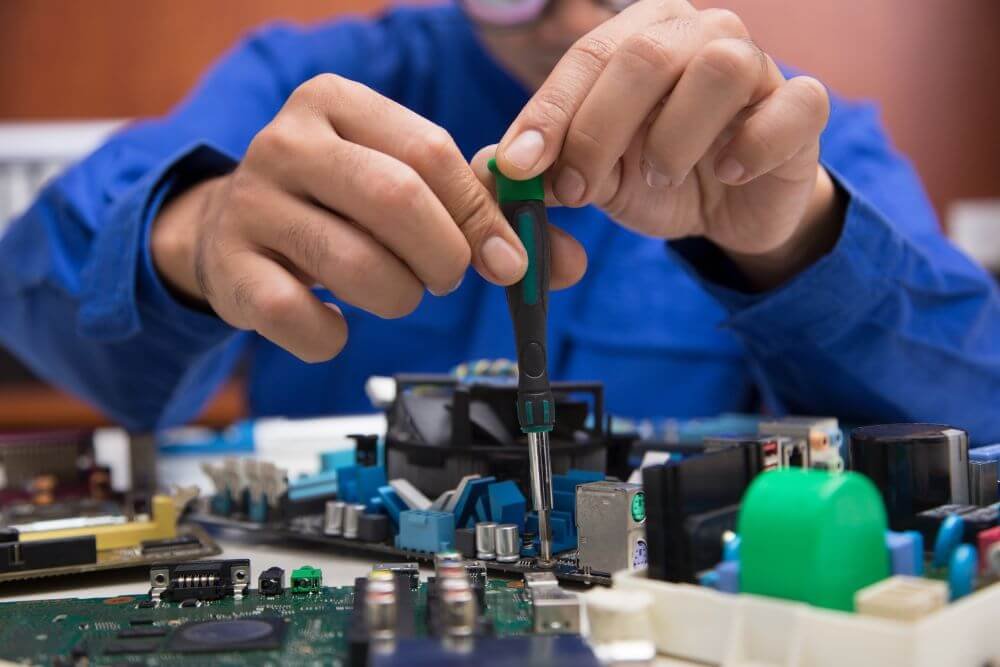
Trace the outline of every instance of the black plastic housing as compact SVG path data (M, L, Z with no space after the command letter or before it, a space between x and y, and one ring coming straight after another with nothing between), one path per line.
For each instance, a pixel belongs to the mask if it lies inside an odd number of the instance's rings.
M737 446L708 452L678 461L644 468L643 479L647 510L646 529L648 552L648 574L651 578L674 582L696 582L697 572L715 565L721 554L721 538L718 551L705 545L712 535L719 535L734 524L737 505L754 477L763 470L760 449L754 446Z
M965 431L938 424L886 424L857 428L852 431L850 439L851 464L853 469L869 477L880 490L886 507L890 527L894 530L904 530L914 527L915 518L919 513L948 504L969 504L968 471L968 436Z

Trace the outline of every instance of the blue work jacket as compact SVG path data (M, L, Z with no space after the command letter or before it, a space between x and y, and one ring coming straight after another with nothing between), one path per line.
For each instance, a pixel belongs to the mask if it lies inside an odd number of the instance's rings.
M48 185L0 241L0 340L44 378L87 399L130 428L160 427L190 420L242 357L249 363L249 403L254 415L308 415L370 411L362 386L370 374L446 371L463 360L515 356L504 291L470 273L458 291L440 299L428 294L413 315L389 322L342 303L350 331L347 348L331 362L307 366L255 334L237 331L213 315L187 308L172 297L154 271L149 250L150 223L165 198L198 180L230 170L298 84L329 71L364 83L446 128L467 157L499 139L530 95L492 60L458 8L395 8L379 19L338 20L309 27L275 24L251 34L221 59L169 115L132 124ZM550 311L550 364L553 378L603 380L609 409L624 416L698 416L749 410L835 415L854 422L930 420L967 428L977 442L1000 440L1000 300L992 279L945 240L914 170L889 144L873 107L834 99L830 122L822 137L821 160L849 198L842 235L834 250L785 285L768 293L751 293L713 245L698 239L669 243L629 233L596 208L550 210L551 219L581 240L590 255L589 270L579 285L552 295Z

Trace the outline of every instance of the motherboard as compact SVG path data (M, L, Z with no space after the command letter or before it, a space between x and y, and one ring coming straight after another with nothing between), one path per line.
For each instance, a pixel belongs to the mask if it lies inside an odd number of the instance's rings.
M597 664L591 651L578 635L580 608L575 595L561 590L553 580L493 580L479 563L464 562L446 554L439 558L434 575L422 581L414 563L376 564L369 575L349 587L323 587L321 570L306 565L287 575L276 568L264 568L253 586L249 559L195 562L150 569L150 592L106 598L55 600L0 604L0 658L33 664L146 665L404 665L460 663L587 666ZM532 599L563 599L564 603L539 615Z

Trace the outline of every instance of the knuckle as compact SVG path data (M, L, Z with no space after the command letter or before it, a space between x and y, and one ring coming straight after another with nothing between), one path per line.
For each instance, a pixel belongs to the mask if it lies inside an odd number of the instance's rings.
M567 162L577 163L583 174L587 172L581 168L592 163L603 155L602 145L601 141L590 128L585 127L579 123L573 122L568 130L564 152Z
M374 186L376 198L391 207L408 207L415 203L423 188L423 182L415 171L409 168L382 172Z
M720 8L710 8L701 12L701 17L704 22L718 27L722 33L737 36L747 36L749 33L742 19L732 10Z
M452 165L457 163L466 164L460 152L452 137L444 128L434 125L425 132L410 141L405 149L402 157L404 162L420 171L424 172L436 169L441 169L443 165Z
M461 232L468 238L474 238L489 231L495 217L493 213L495 205L485 189L476 182L471 182L455 194L455 200L451 202L455 218L455 222Z
M293 286L274 284L263 287L250 283L250 291L249 299L260 323L268 325L290 324L299 308L300 292Z
M308 222L301 220L292 220L283 226L280 234L283 248L287 248L288 254L298 259L304 269L314 276L319 274L329 253L329 241L326 235Z
M770 132L758 124L752 124L747 126L744 131L741 143L745 148L743 161L747 163L757 162L775 154L777 147Z
M535 106L538 124L550 128L563 127L570 122L573 115L573 103L571 95L567 91L554 87L547 87L538 93Z
M300 148L299 141L295 133L286 130L284 124L273 122L263 128L254 138L248 151L248 156L252 161L259 153L265 156L285 156L295 154Z
M292 99L299 103L312 104L338 94L344 84L347 80L338 75L330 73L322 73L311 78L298 86L292 94Z
M812 77L802 76L793 80L796 84L799 91L799 98L806 111L819 119L825 124L830 112L829 94L825 86L819 81Z
M646 32L638 32L628 37L624 42L619 52L619 57L627 59L630 65L657 71L661 71L668 68L674 60L674 56L670 48L653 34Z
M756 65L756 57L746 43L741 40L721 39L708 43L696 57L694 65L708 76L718 80L722 83L742 82L751 78Z
M576 60L578 64L589 69L594 73L602 71L618 49L616 43L609 38L592 34L588 34L577 40L570 49L568 55Z
M429 160L435 163L439 163L451 159L460 154L456 144L449 133L443 128L436 126L425 135L423 143L423 150Z

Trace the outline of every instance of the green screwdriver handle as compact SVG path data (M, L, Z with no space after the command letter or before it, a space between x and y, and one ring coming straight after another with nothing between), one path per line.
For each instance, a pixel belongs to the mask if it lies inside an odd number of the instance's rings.
M499 203L502 211L526 249L528 257L528 267L524 276L519 282L506 288L507 300L513 322L518 361L518 391L517 410L520 427L525 432L547 432L552 430L555 417L555 406L547 370L547 317L550 269L550 251L547 216L544 201L544 192L541 176L525 181L514 181L500 173L494 160L490 160L489 168L496 177Z

